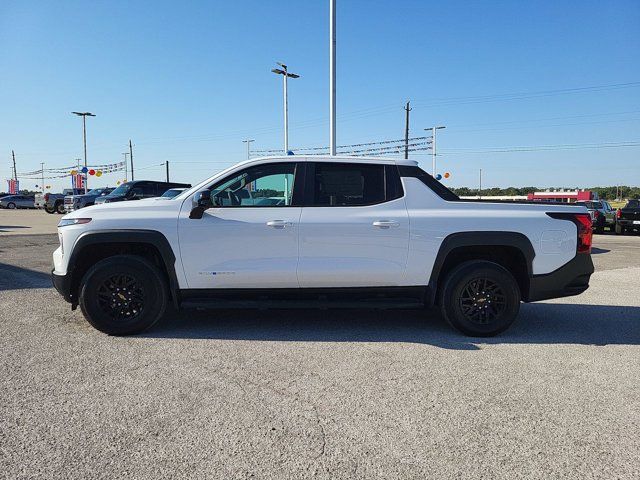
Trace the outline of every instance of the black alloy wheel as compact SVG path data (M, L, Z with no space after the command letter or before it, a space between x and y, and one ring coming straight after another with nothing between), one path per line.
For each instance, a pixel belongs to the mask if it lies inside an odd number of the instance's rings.
M89 269L82 279L80 287L79 304L85 317L96 329L111 335L127 335L141 332L153 326L164 314L169 298L166 277L157 266L145 258L134 255L116 255L99 261Z
M466 335L481 337L493 336L506 330L515 320L518 315L521 297L519 285L512 274L500 264L486 260L474 260L461 263L452 269L448 274L440 291L439 301L442 314L451 325Z

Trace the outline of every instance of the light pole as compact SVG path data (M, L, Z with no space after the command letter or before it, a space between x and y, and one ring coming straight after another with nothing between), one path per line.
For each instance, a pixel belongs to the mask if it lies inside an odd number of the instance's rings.
M124 164L125 178L125 182L127 181L128 177L127 157L129 154L129 152L123 152L122 154L124 157Z
M279 66L283 67L281 69L275 68L271 70L274 74L283 75L284 95L284 149L285 155L288 154L289 149L288 144L288 105L287 82L288 78L299 78L299 75L287 72L287 66L282 63L276 62Z
M246 139L248 140L243 140L242 142L247 144L247 160L251 159L250 158L250 146L251 142L252 142L256 141L252 139Z
M447 127L443 126L436 126L429 128L423 130L428 131L430 130L432 133L432 176L435 177L436 175L436 131L440 129L444 129Z
M329 31L330 41L330 53L329 51L330 63L329 67L330 73L330 156L336 156L336 0L330 0L329 14L330 18L330 27Z
M82 117L83 121L83 133L84 155L84 167L87 167L87 158L86 135L86 116L95 117L96 115L89 112L75 112L74 110L73 114L77 115ZM84 186L85 194L87 193L88 176L85 172Z

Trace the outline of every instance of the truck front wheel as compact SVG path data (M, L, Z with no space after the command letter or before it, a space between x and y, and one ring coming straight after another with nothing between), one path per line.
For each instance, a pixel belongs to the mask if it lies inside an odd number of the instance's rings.
M466 261L455 267L447 276L442 290L440 300L441 310L444 317L451 325L466 335L471 336L484 337L493 336L506 330L514 321L518 315L521 297L519 286L511 273L499 264L484 260Z
M101 260L91 267L83 277L80 288L79 304L86 319L97 329L110 335L127 335L141 332L151 327L163 316L167 303L167 285L163 275L157 267L142 257L131 255L118 255Z

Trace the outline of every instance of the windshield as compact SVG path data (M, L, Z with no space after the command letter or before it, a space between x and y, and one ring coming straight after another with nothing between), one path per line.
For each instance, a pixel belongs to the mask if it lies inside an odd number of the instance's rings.
M132 185L128 183L126 183L121 185L114 190L108 195L113 196L125 196L127 193L132 187Z
M94 195L98 196L101 195L109 190L108 188L95 188L97 189L93 189L88 192L88 195Z
M178 188L180 189L170 189L165 192L160 196L163 198L173 198L180 194L180 193L186 189L184 189Z
M640 200L629 200L625 208L631 208L636 209L640 208Z
M586 208L594 210L595 209L602 209L603 207L602 203L600 202L586 201L582 201L580 202L576 202L576 206L577 205L585 206Z

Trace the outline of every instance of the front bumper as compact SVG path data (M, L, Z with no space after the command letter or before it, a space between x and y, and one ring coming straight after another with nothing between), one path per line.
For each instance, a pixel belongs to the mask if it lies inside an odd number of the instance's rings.
M540 275L535 275L530 278L529 287L529 291L525 301L529 302L577 295L588 289L590 276L594 271L594 266L590 254L578 253L573 259L563 266L551 273Z
M71 277L69 274L63 275L59 275L55 273L55 270L52 270L51 277L52 275L52 282L54 287L66 301L73 304L77 303L77 299L74 299L71 290Z

